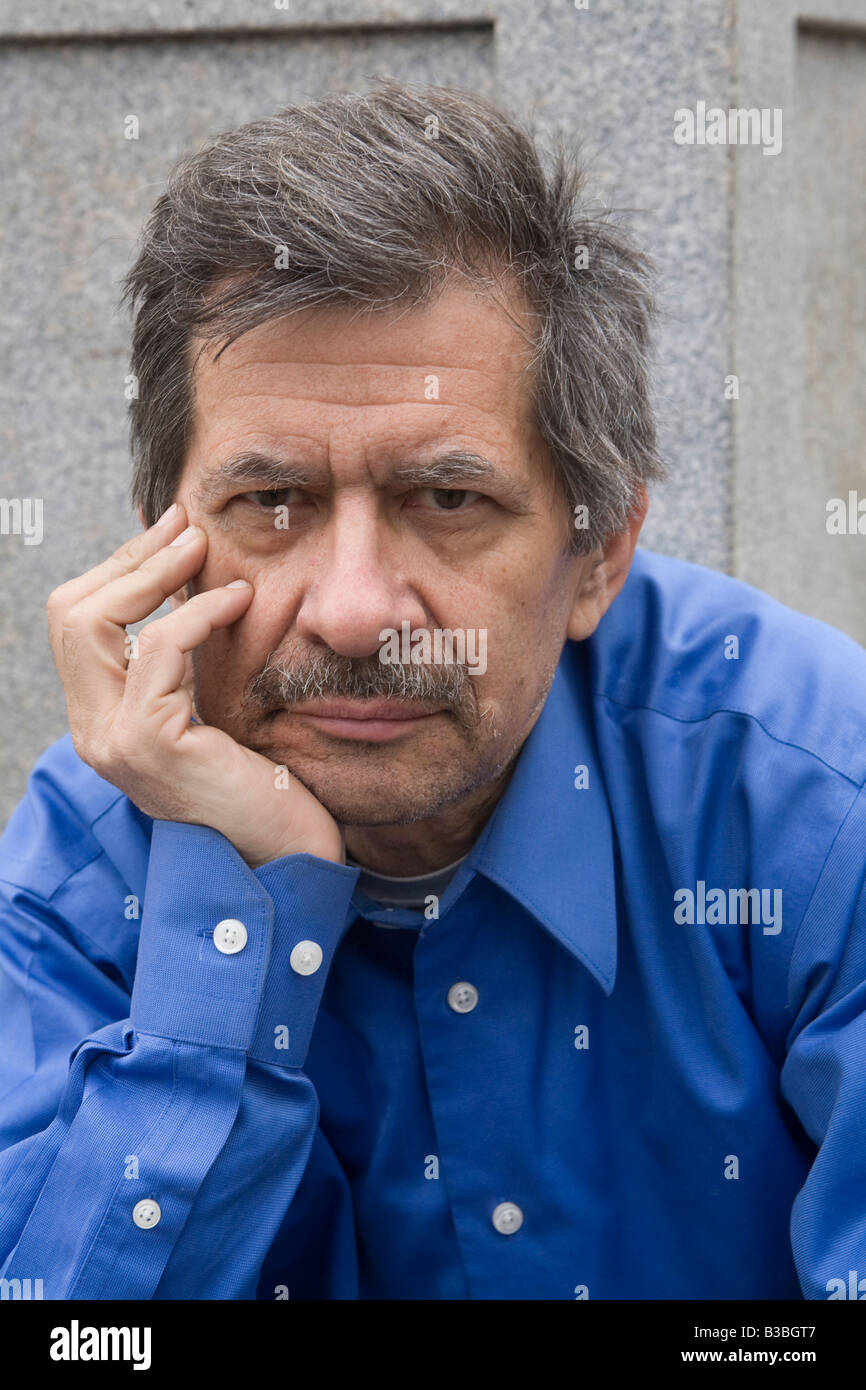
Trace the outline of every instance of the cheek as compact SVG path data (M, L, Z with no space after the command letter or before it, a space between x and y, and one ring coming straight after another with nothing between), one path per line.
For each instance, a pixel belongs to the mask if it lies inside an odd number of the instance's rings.
M547 564L537 553L530 558L501 567L497 583L485 592L488 631L487 638L487 674L477 682L478 694L499 709L502 727L520 726L544 689L548 687L567 636L567 622L571 607L567 574L563 566Z
M557 567L551 568L545 557L534 554L506 557L484 584L483 607L488 616L489 644L495 640L497 651L508 660L522 666L532 662L533 655L565 635L565 627L569 605L566 577Z
M209 663L213 658L211 653L235 663L239 660L264 663L265 659L283 640L297 610L298 596L291 587L289 565L285 558L275 564L273 556L264 556L250 553L219 532L211 530L208 536L208 550L205 563L195 580L196 593L245 578L253 587L253 597L243 617L229 629L215 632L206 644Z
M462 604L462 611L475 616L467 625L475 630L475 654L483 653L484 669L472 678L479 698L497 710L497 723L503 727L520 726L528 708L534 701L539 684L551 662L551 654L555 644L544 602L533 592L511 585L477 593Z
M241 573L234 576L248 578L254 586L254 594L246 613L229 628L216 630L193 655L197 705L208 708L212 718L230 719L237 715L239 700L248 681L263 669L272 653L284 643L290 623L290 610L274 601L261 574L257 585L254 575Z
M216 587L230 582L234 579L244 578L255 584L259 566L255 558L248 554L220 530L206 526L208 537L208 547L204 565L195 580L199 588L204 589Z

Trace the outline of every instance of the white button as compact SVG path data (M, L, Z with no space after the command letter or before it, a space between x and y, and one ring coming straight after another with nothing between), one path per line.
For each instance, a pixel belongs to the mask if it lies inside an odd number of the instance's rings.
M159 1221L161 1217L161 1209L158 1203L152 1199L145 1199L138 1202L135 1206L132 1213L135 1224L142 1229L148 1229L154 1227Z
M449 989L447 998L449 1006L457 1013L467 1013L475 1008L479 997L477 989L470 983L462 981L455 984Z
M296 944L290 955L290 965L293 971L302 975L309 975L315 973L319 968L323 959L323 952L317 941L305 940Z
M218 923L213 933L213 939L217 949L223 954L232 954L240 951L245 947L248 937L246 929L242 922L236 919L225 919Z
M495 1228L499 1233L509 1235L515 1233L523 1223L523 1213L517 1205L511 1202L503 1202L496 1207L492 1215L492 1221Z

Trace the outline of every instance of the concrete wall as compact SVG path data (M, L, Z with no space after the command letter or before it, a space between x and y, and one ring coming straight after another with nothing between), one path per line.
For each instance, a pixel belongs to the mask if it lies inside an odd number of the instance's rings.
M786 126L784 153L777 159L736 159L732 208L733 236L732 356L741 379L741 396L734 414L733 571L798 609L827 621L866 643L866 392L866 273L866 4L859 0L776 0L772 5L739 0L736 61L738 105L784 107ZM827 504L833 498L847 502L851 492L863 506L863 534L829 534Z
M266 0L159 0L131 7L126 0L72 0L36 8L0 0L0 200L2 497L43 498L43 543L27 546L22 535L0 535L3 756L0 819L16 804L36 756L66 728L64 703L46 639L43 604L52 587L98 562L136 527L129 506L124 387L128 326L116 309L119 281L131 261L139 228L175 158L217 131L323 91L369 87L380 74L461 85L533 114L542 132L559 126L584 140L597 191L623 209L661 267L664 317L657 339L656 391L663 443L674 478L656 497L643 543L744 577L866 641L863 595L866 538L826 536L825 498L866 486L862 448L866 343L862 271L865 242L862 119L866 0L812 3L812 26L798 31L796 6L788 0L589 0L585 10L563 0L537 7L520 0L290 0L285 10ZM785 148L777 158L763 157L760 149L677 145L673 137L675 111L699 102L784 107ZM739 399L726 399L725 378L739 377ZM139 117L139 139L123 136L129 115Z

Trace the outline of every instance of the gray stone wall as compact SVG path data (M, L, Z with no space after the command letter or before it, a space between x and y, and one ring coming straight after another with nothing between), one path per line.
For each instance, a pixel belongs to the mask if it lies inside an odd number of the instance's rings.
M863 595L866 537L827 537L825 499L856 489L866 499L863 440L866 334L861 264L866 238L863 124L866 0L812 0L810 26L799 26L794 0L588 0L585 10L566 0L536 5L520 0L290 0L284 9L272 0L66 0L41 8L0 0L0 294L0 427L3 498L42 498L42 543L27 545L23 535L0 534L3 753L0 821L18 800L35 758L66 729L65 707L47 643L43 601L54 586L98 562L137 526L128 504L125 380L128 326L116 309L119 282L131 260L140 226L175 158L218 131L322 91L369 87L380 74L466 86L534 117L542 133L559 127L583 142L598 193L624 210L660 267L663 317L657 337L656 399L672 481L657 493L643 537L646 545L734 573L866 641ZM676 144L674 112L697 104L784 107L785 141L779 157L763 157L760 149ZM124 138L130 115L138 117L138 139ZM730 374L738 377L739 397L727 399Z

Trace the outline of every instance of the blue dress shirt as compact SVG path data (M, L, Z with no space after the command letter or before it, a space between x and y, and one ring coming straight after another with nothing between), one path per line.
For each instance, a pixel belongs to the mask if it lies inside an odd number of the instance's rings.
M589 641L566 644L551 691L498 806L439 900L423 912L378 907L357 892L358 870L301 853L251 870L218 831L151 820L78 759L67 736L40 758L0 847L0 1274L42 1282L46 1299L818 1299L866 1296L866 651L842 635L725 576L638 549L626 586Z

